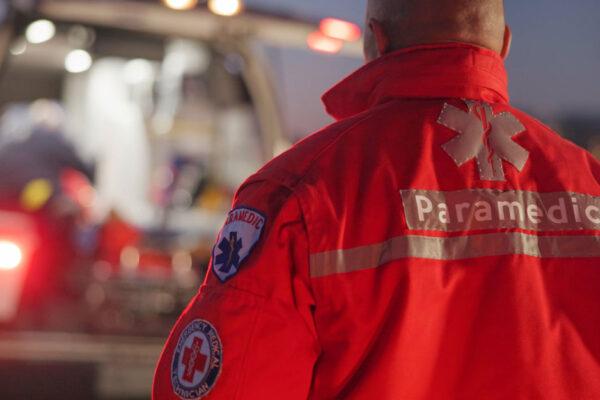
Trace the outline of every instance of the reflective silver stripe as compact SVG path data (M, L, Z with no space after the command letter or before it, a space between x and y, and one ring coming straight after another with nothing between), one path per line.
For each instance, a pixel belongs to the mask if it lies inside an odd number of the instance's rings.
M409 235L396 237L382 243L341 250L337 250L313 254L310 257L311 278L375 268L394 260L406 258L420 258L438 260L453 260L492 256L499 256L513 254L526 255L541 258L587 258L600 257L600 236L539 236L515 232L510 233L498 233L482 234L454 237L438 237Z

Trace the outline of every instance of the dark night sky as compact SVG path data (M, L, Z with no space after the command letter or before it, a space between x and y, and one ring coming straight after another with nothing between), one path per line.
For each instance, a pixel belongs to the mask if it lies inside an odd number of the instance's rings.
M513 32L514 39L511 53L506 62L510 82L509 87L512 103L546 122L569 115L600 116L600 0L580 0L569 2L562 0L505 0L507 20ZM285 94L284 110L289 124L295 136L303 136L331 121L323 114L319 99L322 92L362 64L362 59L332 56L285 50L276 56L281 71L278 78L280 86ZM362 26L366 0L305 0L300 2L289 0L245 0L249 7L258 7L314 19L329 16L348 19Z

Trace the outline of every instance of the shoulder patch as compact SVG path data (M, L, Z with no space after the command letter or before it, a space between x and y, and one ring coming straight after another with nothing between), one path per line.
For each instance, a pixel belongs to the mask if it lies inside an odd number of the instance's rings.
M239 270L241 263L247 258L254 247L259 240L266 221L264 214L256 210L246 207L237 207L228 214L227 220L218 238L212 254L212 269L219 280L223 283L235 275Z
M214 386L220 373L222 364L222 347L220 339L216 330L208 321L197 319L186 326L180 336L174 352L171 367L171 380L174 393L184 400L201 398L207 395Z

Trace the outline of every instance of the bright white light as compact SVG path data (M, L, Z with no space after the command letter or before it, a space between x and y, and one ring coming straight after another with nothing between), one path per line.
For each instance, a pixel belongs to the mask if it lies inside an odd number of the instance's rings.
M22 260L23 256L21 249L14 243L5 241L0 241L0 270L10 270L18 267Z
M224 16L232 16L237 14L241 11L242 7L241 0L208 0L208 7L213 13Z
M177 10L187 10L193 8L197 5L198 1L199 0L163 0L163 3L168 7Z
M37 44L45 42L53 38L56 32L55 25L51 21L42 19L44 20L38 20L33 22L27 27L25 35L27 39L30 43Z
M92 63L92 57L87 51L78 49L79 50L74 50L68 53L65 59L65 67L68 72L75 73L80 73L86 71L91 67Z
M154 70L151 63L147 60L143 59L135 59L128 61L124 67L123 73L126 82L133 85L151 81L154 79Z

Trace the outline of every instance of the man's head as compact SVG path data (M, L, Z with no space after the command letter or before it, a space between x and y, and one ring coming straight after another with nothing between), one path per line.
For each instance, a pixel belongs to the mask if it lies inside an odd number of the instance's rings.
M368 0L365 28L364 51L366 61L370 61L384 54L413 45L458 42L472 44L490 49L505 57L510 47L511 32L505 24L503 0Z

